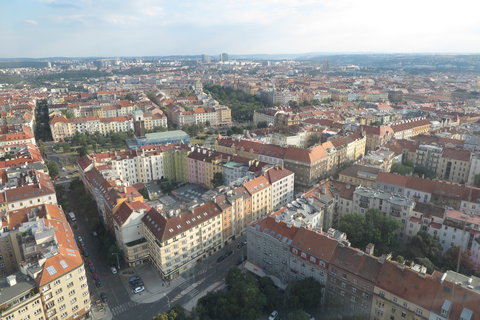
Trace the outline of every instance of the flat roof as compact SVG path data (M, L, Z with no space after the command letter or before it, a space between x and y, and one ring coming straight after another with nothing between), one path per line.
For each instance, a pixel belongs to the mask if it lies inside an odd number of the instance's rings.
M31 290L35 288L35 284L31 278L19 272L12 275L16 275L16 284L10 287L5 276L0 279L0 304L6 303L11 300L22 295L27 294Z
M152 133L148 133L145 135L145 139L148 140L157 140L173 138L182 138L186 136L188 136L188 134L182 130L175 130L171 131L159 132Z

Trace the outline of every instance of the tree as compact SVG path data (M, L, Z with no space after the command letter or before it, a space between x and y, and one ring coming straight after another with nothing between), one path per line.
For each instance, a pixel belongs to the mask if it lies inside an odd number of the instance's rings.
M175 310L170 310L169 312L165 312L160 314L158 314L151 319L153 320L176 320L177 318L177 314Z
M257 127L258 129L267 128L268 126L268 122L266 121L261 121L257 123Z
M50 177L53 178L59 175L59 168L56 162L50 161L47 164L47 168L49 172Z
M74 118L74 114L72 110L68 110L66 109L61 111L64 116L65 114L65 117L71 119L69 118Z
M286 294L288 298L287 299L289 306L294 309L311 310L315 309L319 307L321 303L322 293L324 286L320 284L317 280L312 277L309 277L304 279L291 281L288 286Z
M418 175L420 177L422 177L430 179L434 179L436 176L435 172L428 168L421 166L416 166L414 169L414 173Z
M414 168L400 163L394 163L391 168L391 173L397 173L403 175L408 175L412 173L413 169Z
M85 147L83 146L79 148L78 148L77 152L78 152L79 157L83 157L87 155L87 151Z
M374 243L378 254L382 254L390 252L397 248L397 237L400 226L400 222L384 214L377 209L369 209L364 216L357 213L348 214L342 218L339 228L342 231L346 233L348 238L354 247L363 248L370 242Z
M133 101L135 98L133 94L131 93L129 93L125 95L124 99L126 100Z
M142 195L144 199L149 200L150 200L149 197L149 195L147 190L145 187L138 190L138 192Z
M289 320L310 320L310 317L302 310L294 310L296 311L289 312L287 315L286 319Z
M309 136L307 140L306 147L308 148L317 144L320 142L320 137L317 135L313 134Z
M223 174L220 172L216 172L215 174L214 172L213 180L212 178L211 182L214 188L218 187L219 186L223 185Z
M290 100L288 103L289 106L294 109L298 109L299 107L299 105L297 101Z
M62 147L64 153L68 153L71 152L71 148L70 144L66 143L64 143L63 142Z

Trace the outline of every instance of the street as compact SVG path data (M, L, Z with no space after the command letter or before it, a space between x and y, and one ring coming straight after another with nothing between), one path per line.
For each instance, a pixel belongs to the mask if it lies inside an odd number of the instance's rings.
M72 172L61 170L61 178L54 184L63 186L66 191L67 198L76 216L76 222L72 223L76 240L79 235L83 238L84 245L89 254L89 257L83 257L87 271L92 303L92 307L99 300L102 293L106 294L108 306L114 319L150 319L157 314L167 311L176 304L185 305L205 290L214 288L216 283L222 283L229 269L238 264L246 257L246 246L237 249L237 243L245 241L245 237L240 238L199 263L191 270L172 280L170 288L160 277L157 271L149 264L139 267L131 268L123 266L117 274L112 274L108 260L98 242L98 238L93 235L93 231L87 216L81 214L80 205L77 198L70 191L71 176L65 177ZM145 281L145 292L135 295L131 294L128 285L128 277L137 274ZM97 288L87 263L90 259L95 267L95 273L100 277L101 287ZM153 273L157 276L151 278L143 277L141 269L149 268L149 273ZM232 254L221 261L217 262L218 258L231 250ZM59 160L50 154L53 148L47 147L50 161ZM156 287L162 287L161 290L148 290ZM123 260L119 265L123 265Z

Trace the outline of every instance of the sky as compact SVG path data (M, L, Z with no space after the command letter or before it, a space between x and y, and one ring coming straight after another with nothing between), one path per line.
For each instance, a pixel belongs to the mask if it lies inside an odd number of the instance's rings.
M138 56L191 55L207 54L214 55L224 52L231 54L275 54L325 52L350 53L368 52L405 53L480 53L480 1L472 0L257 0L0 0L0 58L31 57Z

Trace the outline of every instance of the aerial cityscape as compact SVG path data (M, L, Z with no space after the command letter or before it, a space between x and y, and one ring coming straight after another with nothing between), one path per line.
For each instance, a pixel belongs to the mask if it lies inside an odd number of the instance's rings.
M407 2L401 6L380 2L275 0L262 2L213 1L203 6L194 1L165 2L161 1L20 0L0 4L2 14L0 65L0 320L142 319L148 320L480 320L480 46L478 6L462 0L457 3Z

